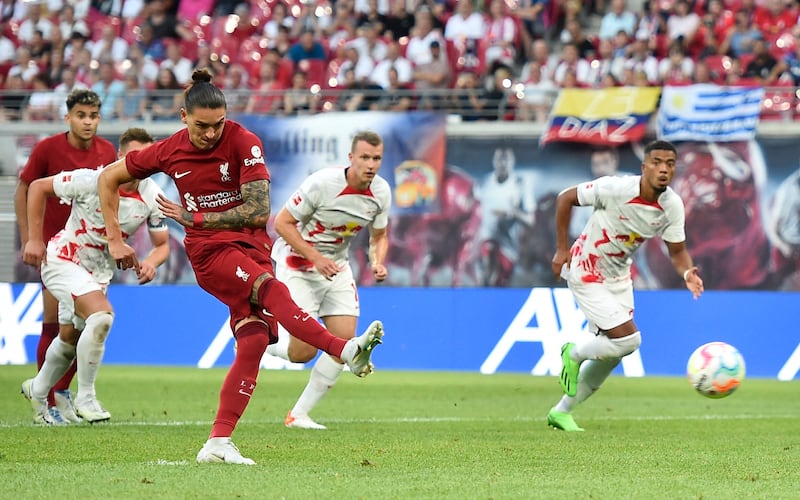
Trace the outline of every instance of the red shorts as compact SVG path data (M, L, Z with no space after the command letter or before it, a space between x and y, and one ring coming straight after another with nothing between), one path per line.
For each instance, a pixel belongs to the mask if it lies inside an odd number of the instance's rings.
M237 242L205 242L199 245L187 245L186 250L198 283L202 288L226 305L230 312L230 324L232 332L239 321L255 315L268 322L270 339L270 343L277 341L277 320L258 314L259 309L250 303L250 299L253 283L261 274L268 273L274 277L273 266L268 248L256 248L248 244Z

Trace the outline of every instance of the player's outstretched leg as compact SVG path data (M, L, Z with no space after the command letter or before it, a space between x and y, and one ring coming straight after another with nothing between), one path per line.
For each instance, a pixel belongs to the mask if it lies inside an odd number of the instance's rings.
M361 335L348 340L341 354L340 358L346 363L353 374L359 377L364 377L373 372L374 367L370 360L372 352L377 345L382 343L382 338L384 333L382 322L378 320L371 323L365 332Z

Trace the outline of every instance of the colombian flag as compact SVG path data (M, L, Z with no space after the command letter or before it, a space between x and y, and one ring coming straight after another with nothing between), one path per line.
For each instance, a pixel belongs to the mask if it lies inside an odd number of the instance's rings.
M618 145L641 140L645 135L648 123L656 108L661 90L661 87L617 87L605 89L561 89L551 112L550 120L544 134L541 139L542 144L559 141L584 143L598 145Z

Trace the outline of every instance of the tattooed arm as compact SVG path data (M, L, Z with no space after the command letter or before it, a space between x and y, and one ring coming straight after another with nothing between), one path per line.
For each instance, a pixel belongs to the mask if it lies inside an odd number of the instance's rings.
M270 214L270 193L268 180L258 180L241 185L242 204L227 210L219 212L189 212L180 205L175 203L160 195L158 201L159 206L164 215L175 220L184 226L208 229L238 229L247 227L254 228L262 228L266 227Z

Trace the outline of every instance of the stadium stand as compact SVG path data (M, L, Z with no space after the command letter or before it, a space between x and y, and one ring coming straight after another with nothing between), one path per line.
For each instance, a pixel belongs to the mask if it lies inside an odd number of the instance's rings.
M687 2L647 0L642 3L546 0L538 14L531 14L531 0L504 0L500 2L473 2L486 35L477 39L447 38L443 47L452 73L450 93L459 94L455 86L461 73L468 72L477 77L488 98L497 98L494 81L498 70L511 77L503 103L512 105L529 79L525 69L534 59L533 42L545 36L551 65L538 61L543 80L552 81L561 46L572 41L565 21L577 19L594 48L585 59L594 70L590 81L578 81L581 87L629 85L636 80L648 85L689 84L697 80L690 70L687 78L675 78L675 70L670 75L633 79L629 73L647 70L641 54L634 54L634 41L646 41L649 53L660 65L677 43L690 59L680 67L686 69L701 61L708 67L711 82L726 84L753 84L766 86L762 118L769 120L789 120L800 113L796 84L800 83L798 4L769 1L763 5L749 0L691 0L688 15L678 5ZM24 88L32 91L34 74L47 72L52 90L62 84L59 77L68 67L77 77L78 84L90 86L96 82L105 54L87 61L84 50L99 42L101 30L111 25L131 47L129 60L116 64L119 78L131 68L158 67L170 42L179 44L182 54L198 67L207 66L218 76L217 83L223 86L225 73L233 66L246 68L248 86L254 92L264 92L259 77L262 58L274 59L279 90L289 88L295 71L305 71L309 87L314 86L325 102L334 103L343 90L338 80L342 49L354 45L362 57L374 59L393 35L384 25L393 25L392 12L357 13L354 0L247 0L238 4L216 0L162 0L168 19L175 19L174 26L157 25L149 2L131 17L124 17L125 0L115 12L102 12L93 7L80 18L69 12L45 12L46 23L29 18L27 9L47 7L39 2L18 2L21 6L0 23L0 92L7 93L9 76L23 75ZM471 0L405 2L409 20L422 9L433 13L433 31L425 37L425 47L433 40L441 41L447 21L460 14L458 3ZM303 31L311 31L325 52L325 60L286 61L286 52ZM631 14L637 22L630 33L626 26L612 38L610 52L598 44L601 26L621 3L625 17ZM755 57L751 51L752 39L766 40L777 80L744 73ZM37 67L18 67L19 53L3 54L11 48L31 52ZM141 87L153 91L156 71L138 71ZM41 31L45 41L44 49L30 43L29 31ZM411 26L409 35L396 39L405 56L416 27ZM421 102L413 82L398 91L408 93L413 102ZM279 26L268 26L279 3L283 1ZM503 107L500 119L523 119ZM366 76L365 92L379 92ZM502 45L508 29L514 32L509 46ZM427 56L417 48L414 56L417 64ZM363 34L377 27L378 40ZM458 99L436 99L448 111L447 104ZM143 32L152 30L153 41L143 39ZM685 34L671 38L669 30L677 29ZM539 21L547 28L543 33L534 28ZM499 119L492 113L481 118ZM741 17L747 26L736 25ZM339 109L334 104L321 109Z

